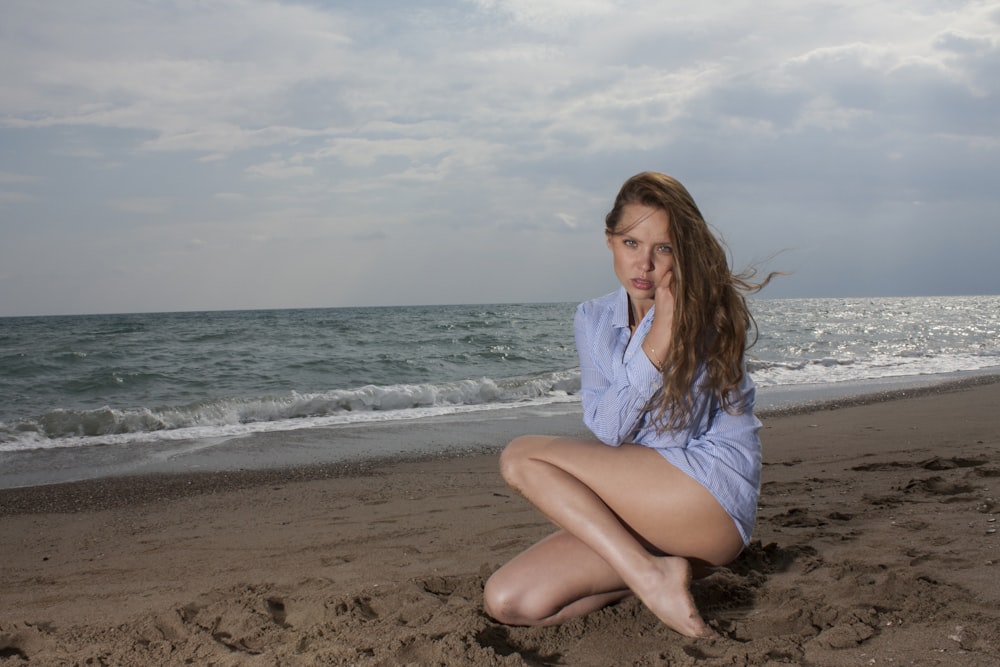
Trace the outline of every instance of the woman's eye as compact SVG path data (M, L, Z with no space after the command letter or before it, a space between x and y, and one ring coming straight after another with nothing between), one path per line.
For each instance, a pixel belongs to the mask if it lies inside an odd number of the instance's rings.
M624 238L623 243L626 247L633 248L637 246L637 243L633 240L629 239L625 239Z
M672 250L671 246L666 245L662 245L657 247L657 252L664 254L672 254Z

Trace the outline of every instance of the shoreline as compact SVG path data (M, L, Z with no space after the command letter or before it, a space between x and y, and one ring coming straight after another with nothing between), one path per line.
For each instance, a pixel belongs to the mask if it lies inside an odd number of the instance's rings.
M116 508L141 503L289 482L342 478L364 474L386 466L411 464L423 461L445 460L482 455L498 455L505 444L506 440L490 445L481 445L464 449L451 448L442 450L356 458L347 460L294 465L182 472L156 471L140 474L113 474L78 480L0 488L0 517L41 511L56 512L74 512ZM990 374L947 380L940 383L861 394L758 410L756 415L763 421L773 419L930 396L1000 383L1000 375ZM574 423L559 418L555 423L568 435L587 437L588 433L577 416ZM370 428L385 427L374 423ZM522 432L512 432L511 439ZM536 420L532 425L545 424ZM550 431L522 431L546 433Z
M901 387L890 389L874 389L870 391L840 395L829 398L771 407L756 411L759 418L799 415L817 411L830 410L918 397L929 396L941 393L1000 383L1000 375L991 368L990 372L970 374L955 378L952 373L943 376L939 379L923 378L925 382L909 384L904 382Z
M483 581L501 564L554 529L538 512L505 486L497 470L498 439L490 449L339 465L220 473L159 474L0 491L0 504L23 503L0 517L0 561L5 562L5 602L0 612L0 656L40 664L392 665L458 664L482 667L533 665L728 665L819 664L834 667L863 664L985 666L1000 663L1000 543L996 528L1000 499L1000 426L994 412L1000 403L1000 382L976 380L844 406L829 406L763 418L764 466L758 521L752 543L736 561L693 585L694 600L717 637L691 640L666 629L634 599L554 628L515 628L498 625L481 612ZM510 420L495 432L523 426Z

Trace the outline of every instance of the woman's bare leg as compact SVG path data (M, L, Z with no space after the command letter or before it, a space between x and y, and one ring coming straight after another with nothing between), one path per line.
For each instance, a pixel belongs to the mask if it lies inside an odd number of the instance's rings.
M509 625L553 625L597 610L631 595L629 589L621 578L601 557L570 533L561 530L530 547L495 572L486 583L484 594L485 610L492 618Z
M555 580L567 591L581 595L577 600L552 598L548 603L554 610L548 617L534 616L536 623L557 622L572 611L589 610L585 599L607 603L625 596L622 585L636 594L664 623L683 634L695 637L710 632L695 608L689 589L690 567L687 557L721 565L736 556L743 544L731 519L706 489L670 464L653 450L632 444L614 448L593 441L530 436L513 441L501 456L501 472L509 483L580 544L563 540L547 546L544 540L500 570L491 582L487 604L491 610L501 599L508 610L516 592L525 592L547 580L531 571L546 572L539 564L567 552L583 559L587 549L593 552L581 574L584 584L571 577ZM671 556L653 556L635 535ZM555 569L569 570L573 563L553 560ZM547 605L532 605L533 614ZM606 566L594 565L602 559ZM513 584L516 577L524 583Z

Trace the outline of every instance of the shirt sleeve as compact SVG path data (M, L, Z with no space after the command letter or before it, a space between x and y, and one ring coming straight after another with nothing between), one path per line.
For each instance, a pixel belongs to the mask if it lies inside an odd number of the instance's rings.
M581 399L584 423L599 440L609 445L617 446L632 439L646 417L650 400L662 388L662 376L638 345L634 346L635 351L628 359L624 357L624 347L616 343L618 331L608 326L601 326L599 320L582 307L577 312L574 322L574 329L581 370Z

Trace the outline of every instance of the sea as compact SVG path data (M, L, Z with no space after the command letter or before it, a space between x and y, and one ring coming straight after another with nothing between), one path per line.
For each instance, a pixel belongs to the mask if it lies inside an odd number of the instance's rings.
M576 303L538 303L192 312L0 318L0 489L111 475L273 466L376 456L403 456L456 447L461 442L490 442L523 426L546 427L546 416L579 421L580 376L572 326ZM748 368L758 386L758 408L767 409L896 388L922 386L971 375L1000 373L1000 296L762 299L751 301L759 335L748 353Z

